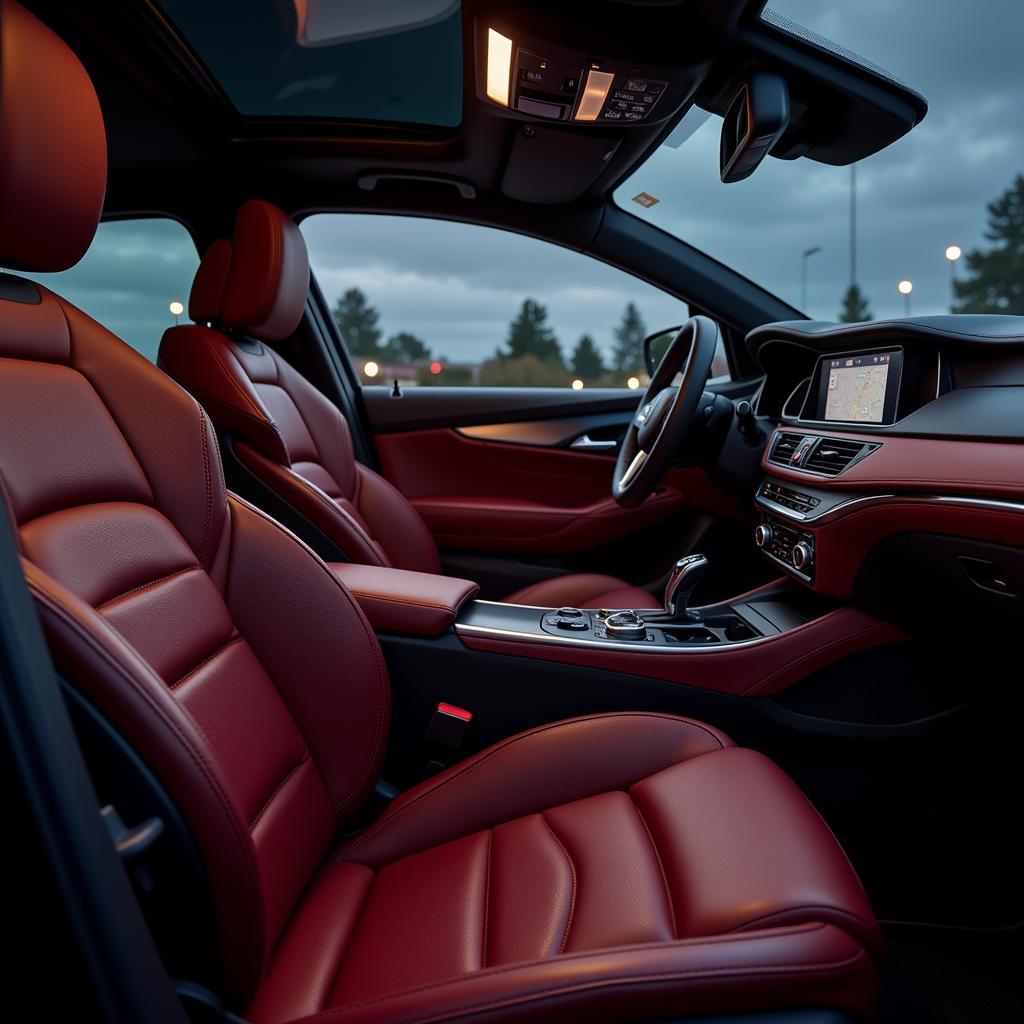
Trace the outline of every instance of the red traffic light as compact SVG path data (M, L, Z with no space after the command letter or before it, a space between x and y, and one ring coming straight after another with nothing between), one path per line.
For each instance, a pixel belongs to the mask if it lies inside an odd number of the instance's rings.
M441 362L435 360L431 363L429 367L431 374L437 375L441 373L443 368Z

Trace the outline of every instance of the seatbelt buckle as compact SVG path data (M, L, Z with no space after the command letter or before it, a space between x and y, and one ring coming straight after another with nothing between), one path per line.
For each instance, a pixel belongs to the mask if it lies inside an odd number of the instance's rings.
M458 756L473 718L472 711L444 702L437 705L426 732L425 741L429 759L426 764L423 777L428 778L445 769L451 763L458 760Z
M473 716L470 711L442 701L437 706L428 727L426 735L427 742L434 746L456 751L462 746Z

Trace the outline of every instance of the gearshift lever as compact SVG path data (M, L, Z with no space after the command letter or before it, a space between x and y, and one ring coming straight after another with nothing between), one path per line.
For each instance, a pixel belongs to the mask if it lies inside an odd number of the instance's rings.
M700 618L698 613L688 611L687 607L692 594L703 578L709 565L707 557L702 554L692 554L680 559L675 563L667 583L664 596L664 618L670 621L675 621Z

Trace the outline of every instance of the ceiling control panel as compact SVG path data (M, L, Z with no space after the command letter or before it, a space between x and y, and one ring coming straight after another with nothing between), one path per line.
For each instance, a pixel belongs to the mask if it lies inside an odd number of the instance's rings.
M480 80L482 97L525 118L595 125L620 126L668 117L678 105L681 83L675 83L665 70L634 66L626 62L584 55L565 48L528 39L515 40L489 27L481 40L484 59ZM674 101L665 97L673 92L677 93Z

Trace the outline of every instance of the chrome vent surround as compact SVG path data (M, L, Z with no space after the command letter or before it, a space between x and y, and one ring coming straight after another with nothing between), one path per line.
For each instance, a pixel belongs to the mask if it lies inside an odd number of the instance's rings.
M768 458L769 463L784 466L789 466L792 457L803 438L801 434L789 432L780 432L772 445Z
M864 442L818 435L807 435L784 431L778 434L768 455L769 463L787 468L830 477L838 476L845 470L879 447L879 443Z

